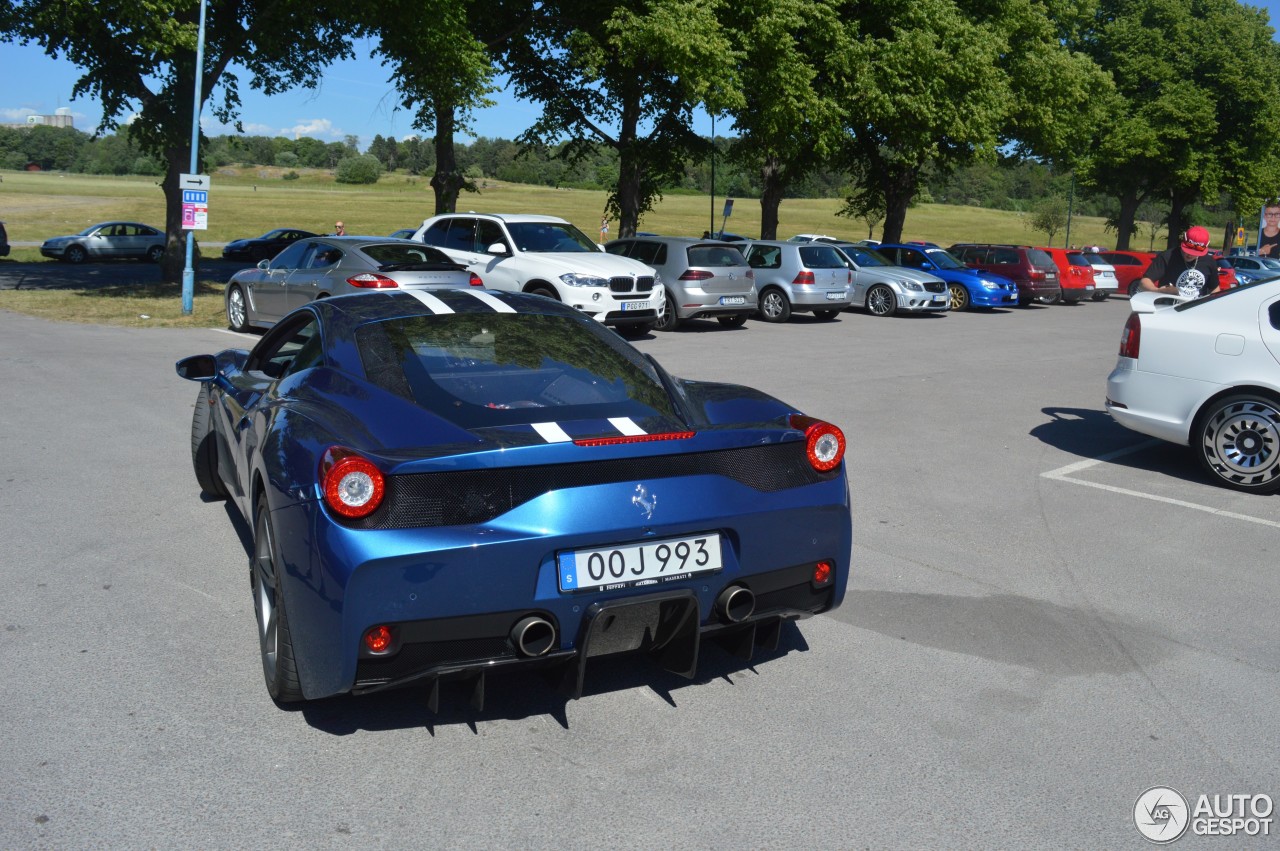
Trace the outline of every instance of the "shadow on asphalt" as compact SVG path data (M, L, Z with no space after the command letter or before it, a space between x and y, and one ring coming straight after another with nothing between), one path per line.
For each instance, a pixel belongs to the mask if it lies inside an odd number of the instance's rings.
M161 285L160 268L156 264L127 261L104 261L75 265L54 261L41 262L0 262L0 290L47 290L62 289L91 290L132 285ZM236 272L252 266L248 264L204 258L195 273L199 283L224 283Z
M1084 459L1094 459L1106 454L1149 443L1153 439L1118 425L1105 411L1089 409L1048 407L1041 410L1052 419L1032 429L1030 434L1049 445ZM1215 485L1199 467L1193 453L1186 447L1162 441L1155 444L1108 460L1106 464L1152 473L1202 485Z
M487 678L484 709L478 712L470 707L470 681L447 682L442 685L439 714L432 714L427 707L427 687L405 687L363 696L342 696L299 704L281 705L282 709L300 711L307 723L318 730L339 736L362 731L421 728L434 737L436 729L464 725L478 735L478 723L495 720L517 720L538 716L550 717L566 730L570 727L567 711L570 701L560 688L561 670L507 672ZM757 650L751 662L743 662L712 641L702 641L698 675L690 680L666 671L643 653L593 659L588 663L583 696L647 687L670 706L677 708L676 693L720 679L733 686L738 678L759 675L757 667L809 649L796 622L785 622L777 650Z

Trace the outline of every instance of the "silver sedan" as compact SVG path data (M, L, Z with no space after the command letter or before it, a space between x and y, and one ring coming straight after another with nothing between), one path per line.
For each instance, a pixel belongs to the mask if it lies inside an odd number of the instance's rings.
M391 288L422 290L461 287L484 287L480 277L454 262L438 249L415 242L388 238L326 236L299 240L271 259L261 261L256 267L235 273L225 291L226 319L231 330L243 331L252 326L269 327L294 309L310 301L331 296Z
M50 238L41 245L40 251L43 256L76 264L92 259L128 258L159 262L165 251L165 233L152 226L134 222L104 222L89 227L77 234Z

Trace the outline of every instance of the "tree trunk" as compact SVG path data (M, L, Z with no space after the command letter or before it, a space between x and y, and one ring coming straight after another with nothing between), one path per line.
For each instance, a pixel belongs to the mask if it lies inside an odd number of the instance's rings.
M1181 189L1176 189L1171 192L1167 248L1173 248L1180 244L1181 234L1191 225L1186 216L1186 208L1194 201L1195 194Z
M182 188L180 184L180 175L185 173L190 161L190 149L188 145L166 147L164 153L168 165L161 186L165 199L165 253L160 265L160 279L167 283L181 283L186 263L186 231L182 227ZM193 256L193 268L197 265Z
M434 147L436 159L435 170L430 183L435 194L435 215L456 212L457 197L466 184L466 179L458 170L455 154L454 139L456 124L453 108L437 104L435 110L435 128Z
M619 174L616 192L616 196L619 218L618 234L620 238L634 237L638 228L639 214L641 203L643 172L642 158L638 156L634 145L628 145L619 150Z
M779 159L776 155L768 155L761 168L762 192L760 201L761 211L760 239L769 240L776 240L779 220L779 212L785 188L785 182L781 171Z
M882 232L882 241L888 243L901 242L904 229L907 210L916 191L918 170L915 166L898 165L886 169L882 178L886 211L884 226Z
M1136 191L1129 190L1122 192L1118 199L1120 206L1117 222L1117 250L1129 250L1131 237L1136 230L1135 222L1138 208L1142 200Z

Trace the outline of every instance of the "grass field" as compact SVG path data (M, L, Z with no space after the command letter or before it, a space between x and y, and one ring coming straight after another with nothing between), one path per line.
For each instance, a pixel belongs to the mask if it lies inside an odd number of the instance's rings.
M326 233L339 218L352 234L385 234L400 228L415 226L434 211L434 198L427 179L399 174L385 176L374 186L341 185L322 172L309 173L294 182L281 179L282 168L221 169L212 175L208 231L196 233L199 241L218 242L260 234L275 227L290 226ZM35 241L74 232L106 219L138 220L162 227L165 203L155 178L115 177L0 171L0 220L5 221L11 241ZM925 204L908 211L904 237L948 245L962 240L1044 244L1045 234L1030 230L1021 214L980 208ZM597 236L605 199L605 192L550 188L488 181L479 193L463 193L458 210L547 213L568 219L589 235ZM834 215L841 204L837 199L790 199L782 202L779 237L810 231L855 239L867 237L865 224ZM684 194L667 196L641 221L641 229L663 233L697 235L710 227L713 207L718 230L723 199ZM760 210L755 199L738 199L725 229L752 237L759 234ZM1105 232L1101 218L1073 217L1071 243L1114 244L1114 236ZM1063 245L1065 233L1058 233L1054 244ZM610 231L617 236L617 222Z
M351 234L384 234L418 224L434 210L434 197L427 178L387 174L374 186L338 185L328 173L302 170L300 179L284 181L281 168L220 169L212 174L208 230L195 234L199 242L218 243L257 235L285 225L327 234L340 218ZM0 220L5 222L10 242L38 242L53 236L75 233L97 222L113 219L142 221L161 228L164 223L164 199L155 178L98 176L0 171ZM176 327L222 324L222 282L199 275L194 316L181 315L179 286L157 284L153 278L133 286L90 290L0 291L0 307L53 319L110 324ZM908 211L904 238L933 241L945 246L961 240L1045 244L1045 234L1030 230L1021 214L980 208L927 204ZM459 211L544 213L566 218L595 239L605 202L605 192L551 188L486 181L479 193L464 193L458 204ZM780 207L780 238L797 233L822 233L856 240L868 236L864 224L834 215L841 204L837 199L789 199ZM681 194L666 197L641 221L641 229L660 233L697 235L710 228L714 209L717 230L724 199ZM724 229L748 236L759 235L760 208L754 199L738 199ZM1074 217L1070 239L1073 244L1114 244L1099 218ZM42 261L37 248L17 247L3 263ZM1059 233L1054 244L1063 245L1066 234ZM617 236L617 222L612 222L610 235Z

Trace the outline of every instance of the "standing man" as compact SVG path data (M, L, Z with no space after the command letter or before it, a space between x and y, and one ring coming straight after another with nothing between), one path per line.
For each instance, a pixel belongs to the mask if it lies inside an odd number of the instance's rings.
M1259 255L1273 258L1280 259L1280 203L1267 203L1263 209L1263 224L1257 250Z
M1200 226L1192 226L1184 232L1177 248L1169 249L1156 255L1139 283L1140 290L1177 294L1187 298L1198 298L1218 290L1219 278L1216 258L1207 256L1210 238L1207 230Z
M346 236L345 224L341 221L337 221L335 224L335 231L333 235L338 236Z

